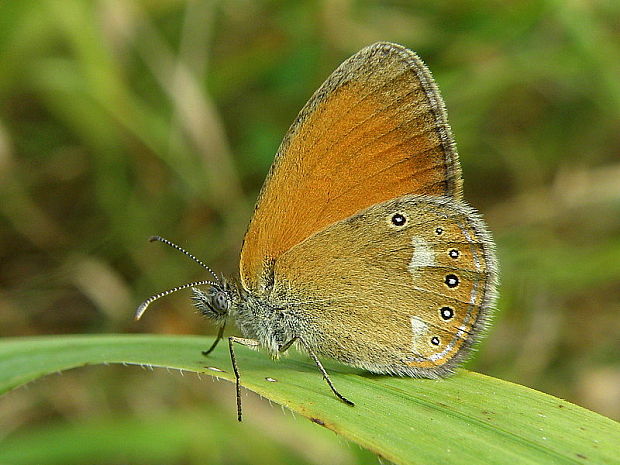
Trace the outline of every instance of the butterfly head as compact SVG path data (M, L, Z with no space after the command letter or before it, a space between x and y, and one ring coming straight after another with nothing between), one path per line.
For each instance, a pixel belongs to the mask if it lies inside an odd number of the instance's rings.
M220 278L218 282L213 284L205 291L192 286L192 298L194 305L201 314L210 319L214 320L215 323L219 325L223 324L229 315L230 311L236 300L236 296L235 287L223 278Z

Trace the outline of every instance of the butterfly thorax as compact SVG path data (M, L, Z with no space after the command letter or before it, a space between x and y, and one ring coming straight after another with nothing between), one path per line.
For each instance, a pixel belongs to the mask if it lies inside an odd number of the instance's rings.
M234 280L222 279L220 284L210 287L206 292L198 289L193 289L194 293L193 297L194 303L199 312L221 326L228 320L234 321L244 338L256 339L274 356L279 355L279 349L300 334L300 329L306 326L301 322L305 318L288 308L284 308L271 302L266 295L260 295L244 288L241 284Z

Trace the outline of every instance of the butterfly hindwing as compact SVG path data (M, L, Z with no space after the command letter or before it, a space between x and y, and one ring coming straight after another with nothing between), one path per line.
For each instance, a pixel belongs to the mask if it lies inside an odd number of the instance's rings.
M424 376L439 376L447 373L468 352L492 310L497 274L491 239L481 219L469 206L450 198L407 195L371 207L335 224L312 236L282 255L275 263L273 287L270 296L272 302L300 315L310 324L305 332L321 354L374 371Z

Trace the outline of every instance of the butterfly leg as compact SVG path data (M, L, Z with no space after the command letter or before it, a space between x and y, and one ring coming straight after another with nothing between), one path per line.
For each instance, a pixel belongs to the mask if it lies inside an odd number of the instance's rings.
M289 349L292 345L298 338L296 336L289 341L282 345L278 347L278 352L282 353Z
M304 348L313 360L319 369L328 385L334 394L342 401L347 405L354 406L355 404L351 401L346 398L337 391L332 382L328 374L318 358L306 343L301 339L300 340Z
M229 349L233 370L235 375L236 383L236 393L237 407L238 421L242 422L242 409L241 405L240 382L240 377L237 365L234 351L233 347L233 343L237 343L251 348L255 348L259 346L260 343L256 340L252 339L242 338L232 336L228 338L229 345Z
M224 323L220 328L218 332L217 336L215 340L212 344L208 350L202 351L202 355L204 356L208 356L216 347L221 339L222 339L226 324L226 322L224 322Z

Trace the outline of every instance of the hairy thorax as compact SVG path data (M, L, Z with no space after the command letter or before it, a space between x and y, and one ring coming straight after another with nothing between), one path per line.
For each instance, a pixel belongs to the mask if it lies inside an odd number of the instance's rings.
M293 308L271 299L269 294L259 295L244 289L240 284L237 288L237 295L233 302L230 315L245 338L257 339L273 356L278 357L280 347L284 346L293 339L306 333L307 325L306 318Z

